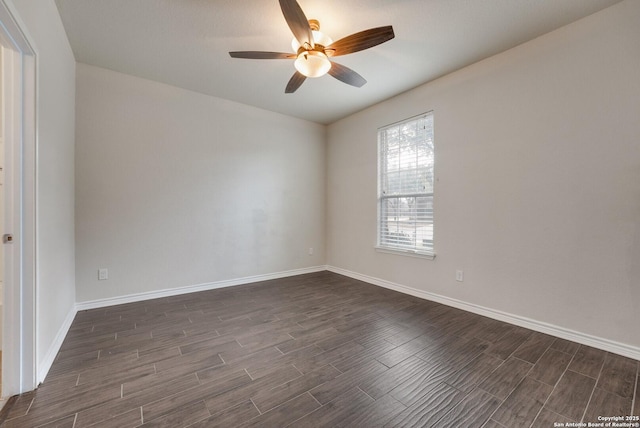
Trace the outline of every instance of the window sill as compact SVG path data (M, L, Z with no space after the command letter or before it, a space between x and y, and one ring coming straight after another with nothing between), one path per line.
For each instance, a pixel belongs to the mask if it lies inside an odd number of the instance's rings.
M375 251L382 253L392 254L411 257L431 260L435 260L435 254L425 253L416 252L415 250L409 250L393 249L386 247L375 246Z

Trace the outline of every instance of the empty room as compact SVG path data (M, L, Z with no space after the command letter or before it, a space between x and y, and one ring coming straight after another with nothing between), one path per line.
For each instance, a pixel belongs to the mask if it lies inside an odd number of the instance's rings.
M420 0L346 1L290 0L0 0L0 212L3 238L0 267L0 427L179 427L640 427L640 0Z

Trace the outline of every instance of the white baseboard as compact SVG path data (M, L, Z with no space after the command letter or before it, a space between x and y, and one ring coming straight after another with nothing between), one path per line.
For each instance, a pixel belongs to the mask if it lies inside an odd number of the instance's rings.
M69 312L47 352L43 360L39 362L37 370L38 377L37 384L41 383L46 377L65 338L78 311L146 300L189 293L233 286L311 273L324 271L328 268L323 265L312 267L246 277L177 288L168 289L116 297L76 303Z
M327 270L326 265L297 269L272 273L219 281L175 288L133 294L109 298L80 302L76 304L77 311L105 307L159 298L215 289L257 282L311 273Z
M373 277L332 266L327 266L327 270L339 274L372 284L424 299L436 302L501 321L589 346L627 357L640 361L640 348L630 345L572 330L540 321L469 303L459 300L421 290Z
M52 365L69 330L77 312L76 306L72 306L55 337L42 361L38 362L37 373L37 385L44 381Z
M313 267L252 276L182 287L83 302L78 302L69 312L45 356L38 366L38 383L42 382L50 369L76 315L77 311L104 307L146 300L240 285L310 273L320 272L326 270L372 284L424 299L432 301L533 330L638 360L640 360L640 348L571 330L562 327L488 308L380 279L332 266L316 266Z

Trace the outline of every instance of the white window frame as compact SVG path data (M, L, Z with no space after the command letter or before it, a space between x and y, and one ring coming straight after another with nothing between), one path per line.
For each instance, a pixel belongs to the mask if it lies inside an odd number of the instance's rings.
M430 259L435 259L433 240L433 201L435 180L434 169L435 160L433 130L433 112L431 111L382 127L378 129L378 193L377 204L378 210L376 251ZM389 148L389 144L394 144L387 139L390 134L396 131L400 133L403 126L416 124L426 119L423 140L415 139L408 144L417 146L423 144L427 144L427 150L422 152L415 150L415 164L407 155L398 154L399 165L407 159L406 168L399 167L394 171L389 171L387 159L393 149ZM385 207L389 200L401 200L404 204L409 199L414 199L414 205L409 212L413 214L403 220L397 215L395 221L384 220ZM404 183L410 183L409 189L402 184L398 186L397 182L403 183L404 178L399 178L403 175L415 173L414 179ZM392 173L397 172L395 191L393 188ZM417 204L416 198L424 198L422 209ZM425 173L429 178L420 180L420 176L425 177ZM398 208L396 213L401 212L402 208ZM391 227L395 228L392 232Z

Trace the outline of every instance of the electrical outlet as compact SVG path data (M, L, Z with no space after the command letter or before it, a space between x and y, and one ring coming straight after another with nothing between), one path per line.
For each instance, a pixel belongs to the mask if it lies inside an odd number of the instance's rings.
M464 280L464 274L463 270L458 269L456 272L455 277L456 281L461 282L465 281Z
M308 250L308 254L311 255L313 255L314 250L311 246Z
M108 278L108 269L106 268L100 268L98 271L98 280L107 280Z

